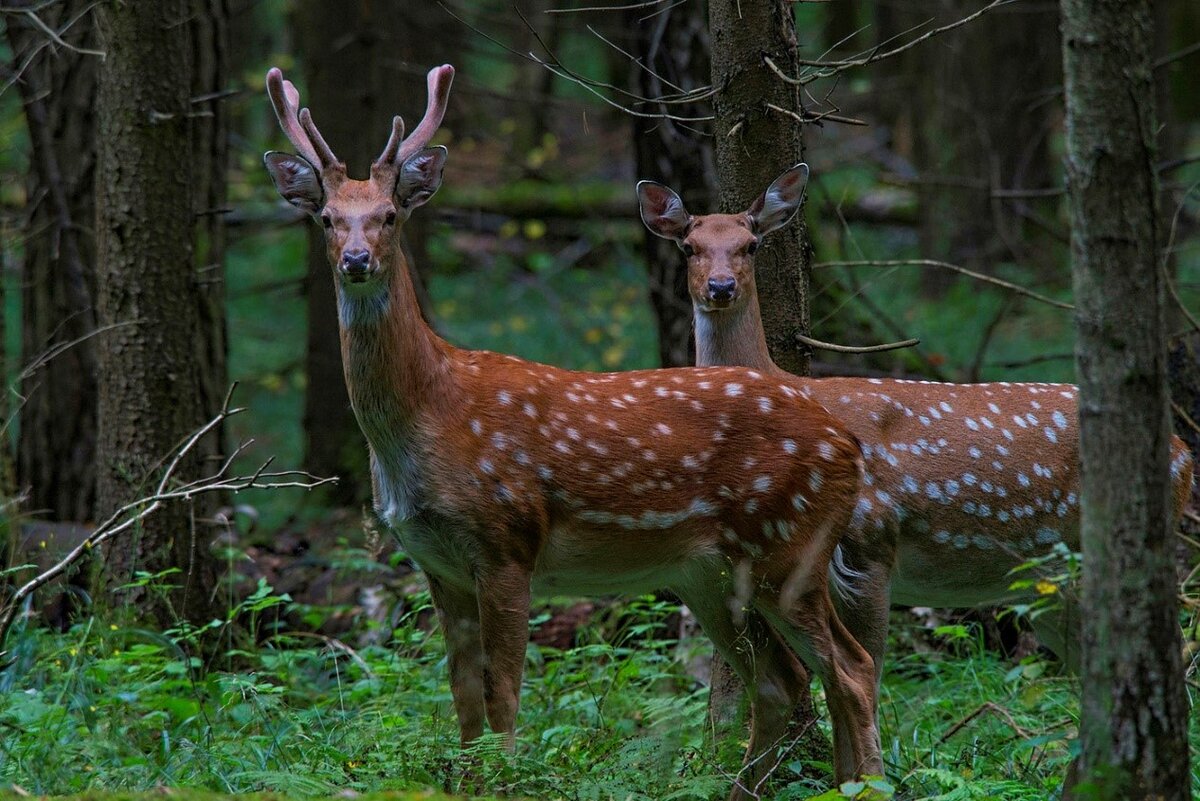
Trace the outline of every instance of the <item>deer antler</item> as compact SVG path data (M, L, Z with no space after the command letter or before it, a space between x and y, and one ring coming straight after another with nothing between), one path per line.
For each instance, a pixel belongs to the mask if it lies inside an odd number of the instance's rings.
M338 160L312 121L311 114L307 108L299 108L299 92L290 81L284 79L281 70L277 68L271 68L267 74L266 83L269 96L280 125L287 138L302 156L315 166L323 170L338 165Z
M428 94L427 107L423 119L408 138L404 138L405 127L402 118L398 116L394 117L391 135L383 151L375 162L381 166L388 165L399 166L410 156L425 147L434 134L444 118L450 88L455 72L451 65L446 64L430 70L427 76L427 88Z

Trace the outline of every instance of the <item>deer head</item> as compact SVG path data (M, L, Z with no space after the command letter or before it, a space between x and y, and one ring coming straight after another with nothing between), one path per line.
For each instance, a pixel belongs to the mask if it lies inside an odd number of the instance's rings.
M443 119L454 70L451 65L443 65L428 72L428 104L423 120L406 139L401 116L394 117L391 135L379 157L372 163L368 180L352 180L318 130L308 109L299 107L299 93L277 67L267 72L267 90L281 127L297 154L274 151L264 154L264 162L278 192L289 203L319 219L324 226L328 255L340 291L371 292L373 287L385 284L393 267L402 257L399 228L415 208L425 203L440 187L447 148L426 146Z
M665 185L645 180L637 184L640 215L647 228L656 235L676 242L687 257L689 291L697 307L706 311L718 311L739 306L755 295L753 257L762 238L787 224L800 207L809 174L808 165L800 163L781 174L744 212L736 214L710 214L697 217L689 214L678 194Z

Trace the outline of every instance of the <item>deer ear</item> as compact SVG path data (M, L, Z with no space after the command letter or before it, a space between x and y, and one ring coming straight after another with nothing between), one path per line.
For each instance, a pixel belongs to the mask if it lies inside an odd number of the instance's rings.
M316 214L323 205L324 194L317 171L309 161L300 156L272 150L264 155L264 163L278 192L290 204L312 215Z
M400 207L411 210L427 202L441 186L444 166L448 155L447 149L443 146L422 149L409 157L401 166L397 180L395 191L396 201Z
M637 192L641 219L647 228L657 236L679 242L686 236L691 219L680 197L669 187L652 181L644 180L637 183Z
M809 177L809 169L806 163L800 163L786 171L774 180L766 192L754 201L747 213L754 222L755 231L760 237L780 228L787 224L799 209Z

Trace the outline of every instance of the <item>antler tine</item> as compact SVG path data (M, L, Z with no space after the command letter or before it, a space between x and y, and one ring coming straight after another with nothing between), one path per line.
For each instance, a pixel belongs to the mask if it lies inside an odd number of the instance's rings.
M443 120L446 109L449 92L455 71L451 65L445 64L430 70L427 76L428 99L425 114L422 120L409 137L400 143L392 161L398 165L414 153L426 146Z
M308 136L319 159L319 166L324 169L336 166L339 162L332 150L320 133L312 119L311 113L306 106L300 110L299 115L300 122Z
M301 155L315 165L320 165L317 153L299 120L298 116L299 94L290 81L284 80L281 70L277 68L272 68L267 72L266 83L269 97L281 128L288 139Z
M376 161L376 163L385 165L393 163L404 136L405 127L402 118L397 115L393 119L392 131L383 151Z

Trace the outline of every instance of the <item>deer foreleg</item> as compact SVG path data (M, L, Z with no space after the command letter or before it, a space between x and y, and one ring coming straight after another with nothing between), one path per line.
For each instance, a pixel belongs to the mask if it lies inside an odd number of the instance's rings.
M515 723L519 705L520 689L529 634L528 626L530 606L531 572L523 566L509 564L482 568L477 577L481 633L486 662L484 672L484 697L488 721L493 732L506 734L509 749L513 747L515 740Z
M442 582L432 575L428 577L432 599L444 633L446 643L452 695L459 724L462 745L467 745L482 735L485 711L484 698L485 659L480 627L478 600L474 594Z

